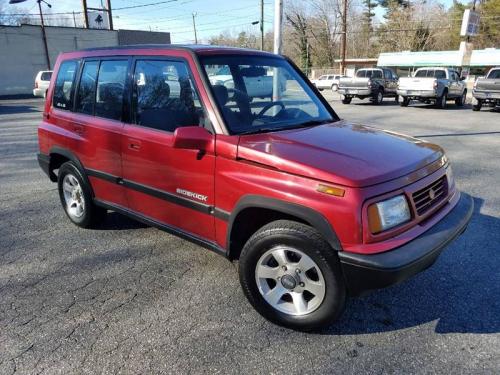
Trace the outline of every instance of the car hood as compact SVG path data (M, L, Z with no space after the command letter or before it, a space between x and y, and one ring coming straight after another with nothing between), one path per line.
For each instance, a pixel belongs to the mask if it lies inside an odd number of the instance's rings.
M238 147L238 158L265 165L289 173L353 187L363 187L373 185L403 176L426 166L444 155L443 151L439 146L411 137L362 125L350 124L344 120L332 123L313 127L241 136Z

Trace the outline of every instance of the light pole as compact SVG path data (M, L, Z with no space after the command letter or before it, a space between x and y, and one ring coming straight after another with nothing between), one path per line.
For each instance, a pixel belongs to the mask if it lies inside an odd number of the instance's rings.
M50 8L53 6L46 1L44 0L36 0L38 4L41 24L42 35L45 53L46 61L47 66L48 70L51 70L51 66L48 48L44 22L42 9L41 5L42 1L44 3ZM27 0L10 0L8 4L15 4L20 3L25 1Z

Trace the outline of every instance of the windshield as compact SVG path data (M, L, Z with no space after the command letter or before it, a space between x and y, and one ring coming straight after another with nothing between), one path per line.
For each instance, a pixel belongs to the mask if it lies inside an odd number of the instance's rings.
M336 121L330 112L291 65L285 59L263 56L240 55L236 56L219 55L202 57L201 61L210 81L213 93L226 124L232 134L245 134L269 131L283 130L297 127L308 126L329 122ZM225 77L211 76L207 73L215 70L227 72Z

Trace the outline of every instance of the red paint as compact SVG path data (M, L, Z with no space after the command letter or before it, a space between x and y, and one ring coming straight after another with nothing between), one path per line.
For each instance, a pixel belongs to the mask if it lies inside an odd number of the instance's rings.
M254 135L232 136L228 134L203 84L205 77L198 69L192 53L183 49L116 49L108 51L80 51L60 55L55 67L55 78L62 60L96 56L171 56L187 60L201 99L215 130L215 134L210 134L202 128L179 128L174 134L138 126L52 108L50 99L46 102L43 122L39 128L40 153L49 154L55 146L67 149L77 156L85 168L93 169L181 197L178 189L206 196L206 201L193 200L231 213L239 201L244 195L255 194L301 205L314 209L328 220L335 231L345 251L370 254L385 251L404 244L427 230L449 212L458 200L458 192L451 186L445 205L421 217L414 217L410 223L375 236L369 234L366 216L367 205L372 201L402 193L408 196L445 174L446 164L432 171L427 167L444 155L440 147L408 137L342 121L309 128ZM96 197L139 213L226 247L228 222L211 214L194 210L115 183L92 177L91 181ZM345 189L344 197L331 196L315 191L319 183L336 185ZM231 50L198 47L193 50L195 54L220 54L224 53L259 54L259 51ZM47 97L52 98L54 78L51 82Z

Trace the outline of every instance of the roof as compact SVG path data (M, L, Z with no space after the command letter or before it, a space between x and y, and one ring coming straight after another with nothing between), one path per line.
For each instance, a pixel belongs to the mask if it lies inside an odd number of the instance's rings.
M202 54L206 53L217 52L240 53L249 53L261 55L276 56L276 55L269 52L252 49L241 48L225 46L194 44L141 44L137 45L125 45L105 47L99 47L83 49L78 51L109 51L113 50L136 49L154 49L177 50L188 50L193 52Z

